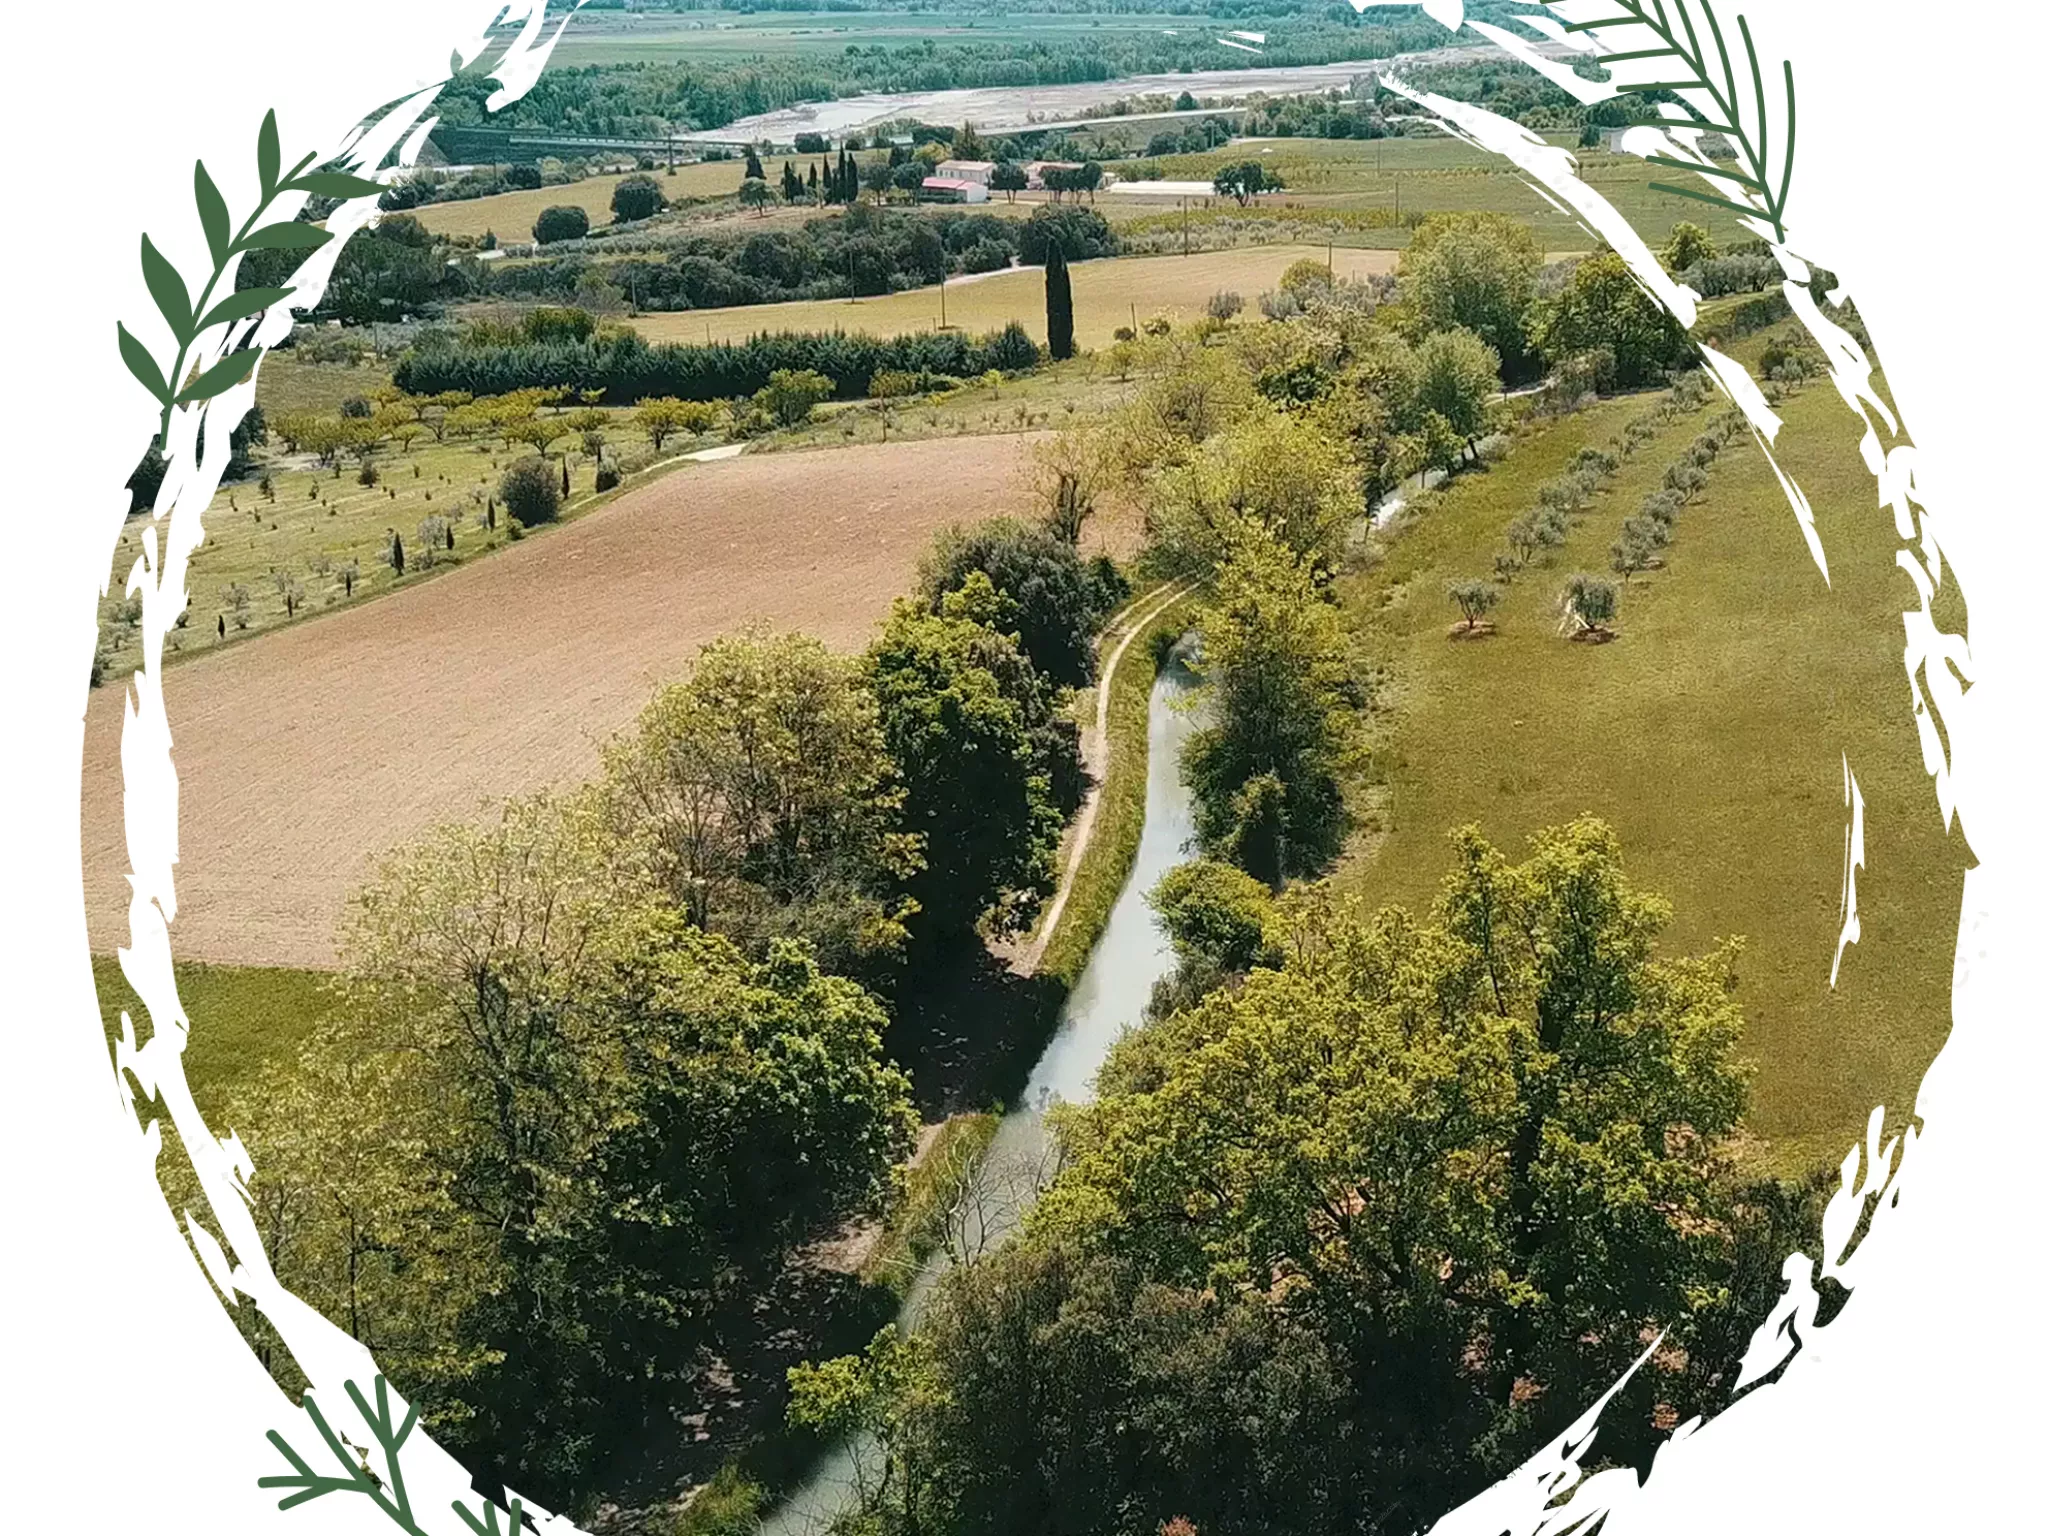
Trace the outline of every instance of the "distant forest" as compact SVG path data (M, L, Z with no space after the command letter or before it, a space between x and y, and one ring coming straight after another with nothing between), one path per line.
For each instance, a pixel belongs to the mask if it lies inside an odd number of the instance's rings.
M971 4L820 5L807 0L803 5L701 7L732 10L910 10L963 15L1027 12L1194 16L1270 33L1257 54L1192 29L1179 35L1105 28L1097 35L1056 34L1042 42L935 40L897 46L852 42L836 57L805 52L549 69L521 100L490 116L482 105L496 85L481 72L452 81L438 108L450 127L483 125L628 137L720 128L738 118L855 93L1075 84L1138 74L1255 67L1291 67L1382 57L1448 45L1452 40L1442 27L1408 7L1386 7L1357 12L1341 0L1205 0L1200 4L1144 4L1129 0L1024 0L1022 6Z

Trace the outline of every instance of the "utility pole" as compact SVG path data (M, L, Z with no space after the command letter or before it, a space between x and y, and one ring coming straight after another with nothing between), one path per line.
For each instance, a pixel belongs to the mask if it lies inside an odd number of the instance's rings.
M941 331L948 329L945 300L946 288L946 274L943 258L939 277L940 323L939 327Z
M1189 245L1188 212L1188 199L1184 196L1181 200L1182 204L1182 213L1183 253L1184 257L1190 254Z

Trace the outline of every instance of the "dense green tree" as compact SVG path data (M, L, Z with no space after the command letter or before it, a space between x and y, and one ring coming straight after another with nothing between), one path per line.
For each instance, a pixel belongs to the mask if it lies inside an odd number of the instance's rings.
M1072 287L1064 250L1056 242L1047 249L1044 272L1046 318L1049 353L1056 362L1071 358L1074 352L1074 320Z
M885 1333L868 1352L800 1372L792 1384L800 1424L867 1429L877 1440L855 1471L858 1516L883 1532L971 1531L991 1536L1038 1536L1047 1531L1156 1533L1177 1515L1200 1529L1272 1536L1323 1536L1351 1530L1341 1501L1360 1471L1338 1419L1349 1403L1341 1358L1311 1331L1257 1295L1199 1293L1147 1282L1134 1264L1044 1245L1011 1245L947 1277L912 1340Z
M447 264L446 254L414 216L401 213L384 215L376 225L360 230L343 245L315 314L351 323L390 322L404 319L429 305L465 291L459 273ZM295 251L283 253L294 269L304 253Z
M922 912L921 931L934 940L957 939L984 921L1000 932L1023 926L1053 885L1055 857L1065 813L1079 800L1077 738L1057 708L1051 690L1013 641L993 627L1002 614L1002 600L984 573L975 571L932 612L926 604L900 599L865 660L886 740L906 787L904 828L922 838L926 863L908 885Z
M1661 258L1666 270L1674 274L1681 274L1699 262L1716 260L1720 253L1708 231L1698 223L1681 221L1673 225Z
M1046 264L1049 250L1056 244L1069 263L1115 254L1118 248L1116 234L1099 212L1085 207L1040 205L1017 231L1018 258L1027 265Z
M687 680L665 687L642 713L636 730L607 748L603 783L610 824L645 847L656 879L698 926L727 934L758 959L778 936L809 940L827 970L867 977L883 976L903 951L913 908L899 893L923 859L916 839L900 830L904 795L857 661L836 655L811 636L747 631L704 646Z
M996 629L1015 635L1024 654L1040 674L1058 684L1077 687L1087 684L1094 676L1094 638L1103 620L1127 592L1112 569L1107 575L1083 559L1076 547L1044 528L1001 517L969 527L953 526L941 531L919 564L918 589L934 612L977 571L986 575L1000 599L993 622Z
M1527 224L1494 212L1435 215L1419 226L1399 265L1403 296L1432 331L1458 327L1476 334L1497 355L1497 369L1516 379L1526 372L1530 348L1529 330L1537 274L1543 259Z
M552 521L558 516L563 497L552 468L540 457L522 457L506 469L500 479L497 495L508 511L521 525L529 527Z
M795 204L804 198L804 185L792 162L785 161L781 178L781 194L785 204Z
M384 1347L398 1385L461 1447L556 1502L575 1497L617 1412L618 1396L675 1385L710 1345L716 1306L773 1271L793 1243L881 1198L914 1127L905 1078L881 1058L882 1009L854 983L820 975L801 945L781 944L759 965L686 923L580 800L513 802L494 825L445 827L395 854L353 904L343 932L341 998L289 1090L255 1099L241 1130L261 1169L251 1186L283 1273L357 1337Z
M1232 865L1209 860L1195 860L1175 866L1164 875L1147 898L1182 961L1205 960L1226 972L1246 972L1267 957L1265 931L1273 916L1271 893L1257 880Z
M813 370L777 370L755 397L755 403L779 424L786 427L798 425L807 419L816 405L830 398L833 392L832 380Z
M1232 197L1240 207L1246 206L1252 198L1262 193L1284 190L1286 185L1280 176L1257 161L1246 161L1222 167L1214 173L1212 184L1215 195Z
M765 171L755 147L750 144L745 147L744 157L743 178L766 180Z
M737 194L739 202L759 214L764 212L773 199L773 192L763 178L750 177L743 180Z
M1616 383L1625 388L1659 381L1667 370L1683 367L1693 356L1692 342L1679 322L1644 290L1620 256L1608 251L1581 261L1541 321L1541 348L1550 359L1560 360L1602 348L1613 353Z
M535 242L544 245L566 240L581 239L589 232L589 220L587 212L578 205L555 205L544 210L536 220L532 231Z
M633 175L621 179L614 188L610 203L611 211L615 222L628 222L646 219L663 210L668 202L659 182L649 175Z
M1417 368L1415 402L1422 411L1438 414L1475 454L1477 438L1486 432L1489 403L1500 390L1500 362L1494 349L1469 330L1447 329L1428 334L1415 350Z
M1003 192L1008 202L1014 203L1015 193L1028 187L1028 176L1023 167L1009 160L1003 160L996 164L990 175L989 184L992 190Z
M1231 531L1210 593L1195 618L1202 644L1198 670L1210 698L1210 723L1195 733L1184 752L1184 774L1194 791L1197 828L1206 847L1275 887L1287 876L1316 869L1335 852L1343 831L1343 807L1336 777L1354 733L1353 688L1339 617L1308 561L1265 522L1247 521Z
M1251 410L1155 476L1145 494L1155 561L1175 574L1207 575L1229 556L1233 540L1247 523L1261 523L1295 555L1323 569L1334 566L1347 531L1363 510L1356 474L1340 444L1303 418L1263 406ZM1184 378L1173 387L1178 395L1196 381Z
M128 515L133 516L152 508L167 472L167 462L158 446L157 439L153 436L125 486L130 496Z
M1352 1494L1369 1530L1405 1501L1443 1508L1486 1472L1554 1432L1640 1351L1646 1331L1715 1325L1729 1298L1731 1194L1717 1150L1737 1124L1745 1100L1730 950L1695 959L1658 959L1653 945L1671 910L1625 881L1613 833L1595 821L1537 835L1529 862L1513 867L1470 829L1458 835L1458 865L1428 923L1317 896L1296 908L1286 963L1129 1038L1111 1056L1094 1106L1074 1111L1062 1134L1075 1158L1038 1208L1039 1238L1121 1258L1156 1283L1267 1291L1349 1357L1359 1398L1343 1425L1370 1441L1379 1474Z

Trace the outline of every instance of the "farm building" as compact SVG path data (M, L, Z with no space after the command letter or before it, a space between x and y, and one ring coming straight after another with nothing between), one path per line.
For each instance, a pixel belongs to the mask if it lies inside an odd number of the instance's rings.
M941 178L976 182L984 186L988 185L995 166L993 161L948 159L940 162L934 167L934 175Z
M925 201L963 203L986 203L990 193L984 183L962 178L934 175L923 179L918 194L919 199Z

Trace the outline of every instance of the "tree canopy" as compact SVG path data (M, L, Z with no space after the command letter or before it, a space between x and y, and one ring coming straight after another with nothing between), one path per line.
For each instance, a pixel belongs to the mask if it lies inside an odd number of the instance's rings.
M1495 212L1438 214L1422 222L1400 260L1403 294L1432 331L1457 327L1473 333L1497 354L1497 366L1513 378L1523 373L1531 344L1529 324L1541 254L1527 224Z
M679 1382L711 1339L716 1303L773 1269L793 1242L880 1199L915 1127L905 1077L881 1057L882 1008L854 982L820 974L804 945L780 942L758 963L691 925L605 825L592 800L515 800L495 824L443 827L394 855L355 900L343 935L339 1003L283 1084L260 1081L237 1122L259 1166L252 1186L280 1272L364 1340L385 1349L399 1385L459 1445L558 1502L581 1485L623 1393Z
M1065 815L1079 799L1078 735L1057 710L1048 685L1010 637L998 630L1004 603L984 572L976 570L940 601L937 613L924 603L900 599L865 661L886 742L904 780L906 829L922 838L927 862L907 883L925 916L921 931L933 939L969 932L980 922L1002 932L1024 925L1053 886L1055 856Z

